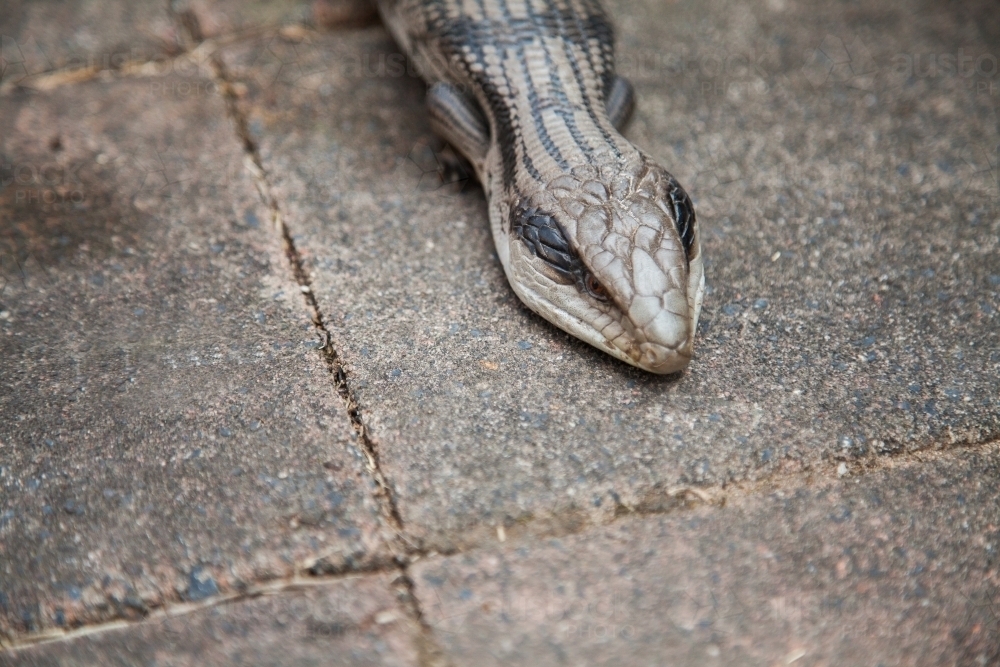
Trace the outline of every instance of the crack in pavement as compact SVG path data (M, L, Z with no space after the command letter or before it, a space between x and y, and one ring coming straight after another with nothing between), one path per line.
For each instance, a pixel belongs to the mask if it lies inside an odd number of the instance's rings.
M249 586L241 591L213 596L202 601L166 604L149 611L139 620L120 619L80 626L69 630L54 629L33 634L24 635L6 644L0 644L0 649L10 651L53 642L70 640L134 626L138 624L182 616L229 604L235 604L262 597L317 588L364 577L369 575L391 571L385 568L375 568L368 570L355 570L339 576L327 576L320 578L307 575L298 574L288 578L275 580Z
M398 598L407 612L422 630L418 647L421 665L446 665L442 651L434 638L432 629L426 621L414 592L415 586L409 574L410 559L421 556L421 549L408 537L390 484L381 469L379 450L363 419L358 401L348 382L347 374L333 343L333 339L312 289L310 278L270 186L257 146L250 135L246 118L238 108L238 99L223 62L213 55L211 62L217 84L225 100L227 111L247 155L244 163L250 172L263 202L269 209L273 226L281 236L286 256L295 279L299 286L314 326L323 343L320 351L337 388L338 393L345 402L350 421L357 434L371 476L376 486L376 496L381 512L395 535L395 544L390 542L399 576ZM308 569L311 575L327 574L321 561Z
M402 602L411 597L411 603L420 611L419 603L413 597L414 585L407 568L421 558L437 555L454 555L489 548L496 543L482 542L446 553L418 550L408 551L403 563L399 561L338 571L305 566L293 577L252 585L239 592L218 595L196 603L168 603L149 611L139 620L122 619L82 626L68 630L54 630L21 636L0 646L5 651L57 641L62 641L129 627L140 623L179 616L227 604L235 604L268 595L275 595L328 585L370 575L396 573L401 574L394 583ZM670 505L622 507L612 520L606 523L581 525L578 530L545 533L548 538L583 533L590 529L613 524L621 518L662 516L690 511L703 506L713 506L721 510L734 502L834 478L835 483L846 483L848 478L855 479L909 465L923 465L956 457L966 452L1000 446L1000 438L986 442L949 447L942 449L880 456L878 461L868 465L856 464L845 473L839 465L771 477L751 483L734 483L709 487L679 487L665 492L674 502ZM421 654L432 658L421 663L425 665L444 665L438 644L422 635L419 640L428 644L421 648ZM420 627L425 627L424 615L421 610ZM434 631L427 625L428 633Z

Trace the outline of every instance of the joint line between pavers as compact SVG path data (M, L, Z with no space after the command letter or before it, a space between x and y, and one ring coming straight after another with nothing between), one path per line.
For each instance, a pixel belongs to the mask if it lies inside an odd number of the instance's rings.
M395 564L390 567L356 571L340 575L320 577L298 574L288 578L253 585L240 592L214 596L203 601L162 605L146 613L142 618L133 620L119 619L82 626L68 630L51 630L19 637L5 644L0 640L0 651L12 651L38 645L70 640L134 626L139 624L177 617L229 604L236 604L258 598L317 588L377 574L385 574L399 569Z
M713 506L724 508L733 500L763 495L796 487L814 480L844 481L848 478L856 479L910 465L923 465L936 461L946 460L967 453L1000 447L1000 433L990 433L980 440L950 443L931 450L930 446L914 451L897 451L849 461L833 459L799 471L775 474L753 481L737 481L706 487L679 487L655 494L656 498L652 494L634 506L619 505L610 524L622 517L660 516L693 509L700 506ZM660 501L664 496L676 502L664 506ZM591 527L587 526L574 532L581 532Z
M358 436L369 470L378 490L377 496L383 515L393 530L402 548L395 561L403 589L402 604L421 629L419 652L421 665L441 665L447 662L430 626L426 620L415 593L415 586L408 569L412 558L425 554L408 536L391 487L381 468L379 451L364 421L360 405L349 385L346 372L332 341L332 337L312 289L311 281L269 183L258 148L250 134L246 118L239 110L236 95L224 64L218 57L212 56L211 62L217 84L223 95L228 113L247 154L245 163L251 174L263 202L268 207L275 230L281 235L285 252L295 279L299 285L314 325L324 342L320 350L336 385L338 393L346 403L349 418Z
M387 520L403 541L409 543L403 535L404 526L390 487L381 469L378 450L364 422L358 402L348 383L346 372L332 341L332 336L312 289L311 280L305 268L303 259L297 248L282 214L280 206L272 190L257 147L249 132L246 119L238 109L236 99L224 65L217 57L212 59L219 87L224 95L228 112L235 125L237 133L247 154L245 163L250 172L263 203L268 208L274 229L281 236L283 247L295 280L299 286L314 326L323 342L320 352L335 381L338 392L347 405L348 415L352 424L358 435L369 469L379 489Z

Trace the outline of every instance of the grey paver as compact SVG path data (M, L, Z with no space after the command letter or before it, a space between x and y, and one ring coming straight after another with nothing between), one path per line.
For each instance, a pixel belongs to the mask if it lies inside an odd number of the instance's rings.
M241 104L332 331L409 531L432 548L449 549L486 538L501 524L559 530L610 517L623 506L661 506L677 484L716 484L812 467L819 462L962 442L983 442L1000 431L1000 303L997 75L905 72L905 56L964 53L978 59L992 53L979 28L991 11L984 3L955 11L916 1L889 8L775 0L745 4L711 3L611 3L621 29L622 70L636 82L641 104L628 134L676 173L698 202L709 287L695 362L679 380L637 372L558 332L522 307L509 289L493 250L482 193L453 172L439 178L442 153L432 137L423 107L423 88L381 28L297 41L274 39L233 47L223 54L233 77L247 85Z
M244 601L227 603L203 610L65 641L17 650L6 656L5 665L24 667L93 665L124 666L151 664L179 667L209 665L333 665L402 667L416 664L417 630L391 595L392 577L377 575Z
M455 664L872 664L988 664L999 659L995 447L908 463L859 480L813 480L805 471L842 458L858 469L885 453L985 442L1000 434L1000 195L996 10L984 0L952 6L919 0L888 6L772 0L610 4L620 28L620 69L636 83L641 105L628 134L675 172L697 201L708 262L709 289L696 362L680 379L650 378L560 333L522 308L506 285L489 238L482 195L463 173L443 170L447 152L431 135L423 108L423 87L381 27L328 36L286 23L336 24L341 2L186 0L168 3L12 3L0 20L0 388L0 637L19 636L200 604L315 565L323 572L390 566L368 472L277 240L241 165L244 157L198 56L126 73L174 70L175 76L53 88L129 60L162 60L189 40L269 28L227 47L223 55L276 195L307 269L409 534L432 550L491 544L452 558L430 557L411 568L424 617ZM383 574L209 609L1 655L28 664L133 663L414 664L418 631L392 598L392 574ZM786 490L674 516L629 518L558 540L551 537L639 509L656 511L681 503L678 487L772 477ZM33 97L10 83L65 66Z
M63 87L46 95L8 95L0 121L2 291L0 295L0 608L0 636L140 615L145 609L180 600L197 601L317 564L324 570L372 566L386 557L370 478L343 403L317 349L318 340L267 214L242 165L243 153L216 94L176 95L177 77Z
M1000 494L993 481L1000 472L1000 450L995 446L941 461L908 464L869 476L795 486L767 496L739 500L722 509L704 508L683 515L627 519L563 539L536 540L417 563L412 572L427 621L455 665L871 665L991 665L1000 660L1000 582L996 570Z

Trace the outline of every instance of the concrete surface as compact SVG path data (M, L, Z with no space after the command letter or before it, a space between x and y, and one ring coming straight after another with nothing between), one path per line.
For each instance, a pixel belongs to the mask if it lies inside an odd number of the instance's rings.
M944 460L910 463L858 479L819 480L752 498L740 498L724 509L702 508L680 516L629 518L600 529L561 539L540 540L419 562L412 572L427 620L455 665L781 665L994 665L999 661L1000 579L997 571L998 525L1000 450L995 446Z
M48 95L5 98L0 134L6 186L0 194L4 279L0 303L0 508L0 636L140 615L150 607L237 590L253 582L288 575L321 559L334 570L369 566L387 557L371 482L353 430L317 348L319 341L248 174L219 97L215 93L183 97L165 93L176 79L65 86Z
M679 175L699 206L709 285L697 356L689 372L673 382L634 371L552 328L521 305L506 284L488 232L483 195L472 185L438 183L435 149L422 105L423 90L381 28L293 41L265 38L223 51L232 76L248 86L240 104L312 280L410 532L432 549L465 548L501 524L511 527L533 518L572 529L581 521L609 519L619 508L661 504L667 487L755 478L835 459L855 459L955 442L983 443L1000 430L998 286L997 94L982 94L977 87L998 77L902 77L891 64L897 54L987 53L971 19L935 20L909 11L842 7L822 10L790 3L733 6L721 1L708 6L678 2L669 20L639 3L614 5L622 26L623 71L635 78L641 106L628 134ZM857 76L839 58L864 59ZM862 55L846 56L833 47L844 42Z
M423 86L379 25L348 29L351 2L182 0L100 7L90 2L14 3L0 20L0 639L19 664L154 660L185 665L204 650L220 663L343 660L343 664L657 664L665 655L680 664L987 664L1000 658L996 595L996 445L1000 432L1000 73L1000 31L991 2L824 3L789 0L608 3L619 27L619 69L636 83L640 106L627 134L677 175L697 203L709 284L695 362L678 378L649 377L567 337L527 311L507 287L489 237L482 194L431 135L423 108ZM326 619L332 606L338 631L314 641L300 619Z

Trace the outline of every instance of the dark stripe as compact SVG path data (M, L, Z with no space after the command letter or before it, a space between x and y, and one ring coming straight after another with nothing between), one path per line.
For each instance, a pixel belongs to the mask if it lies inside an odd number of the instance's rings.
M506 0L498 0L504 14L505 24L511 27L515 37L514 41L519 65L526 83L530 110L536 133L547 153L563 170L568 170L569 166L565 158L548 133L542 116L537 92L530 76L524 52L524 42L539 42L548 59L548 54L543 40L539 39L541 32L537 20L514 20L510 15ZM534 17L530 2L526 2L529 16Z
M696 222L694 207L688 195L681 185L672 176L668 179L666 193L670 201L674 215L675 227L682 242L688 262L690 262L692 256Z
M524 167L536 180L540 180L540 176L529 155L521 132L515 131L509 100L501 94L495 81L486 75L485 71L473 72L470 66L475 61L485 69L486 63L484 47L489 44L493 44L502 57L506 45L500 41L491 39L489 35L482 35L483 28L490 26L465 16L456 21L442 21L441 25L435 27L441 40L442 55L450 61L455 58L464 65L466 75L481 91L485 98L495 125L497 143L500 149L503 181L506 188L512 189L519 165ZM463 47L468 47L472 52L472 61L463 51ZM516 151L519 145L524 157L520 160Z
M480 86L488 101L496 124L496 139L501 150L502 175L505 188L509 190L513 189L519 164L537 181L542 180L527 149L522 132L515 131L510 112L511 105L500 93L498 87L484 72L474 73L468 67L471 63L467 62L462 50L463 45L469 47L484 70L486 65L484 47L492 43L501 55L501 66L506 83L510 81L502 56L506 48L503 40L490 38L496 36L492 29L495 24L489 20L484 0L476 0L484 20L479 21L466 17L461 18L450 26L441 26L446 32L452 36L448 55L457 58L466 64L466 74ZM497 6L509 24L510 12L505 0L500 0ZM519 144L523 157L518 159L516 148Z
M553 139L544 123L542 101L528 73L525 46L530 43L539 43L550 71L550 79L556 110L580 151L589 157L598 147L587 147L586 139L570 104L566 89L569 79L560 78L554 67L546 36L564 41L565 56L571 67L573 80L582 96L583 107L600 136L616 157L621 157L621 150L612 133L599 119L594 107L595 101L604 103L610 84L614 80L613 63L607 56L612 44L613 32L606 16L596 3L585 3L584 9L593 11L584 17L573 3L566 8L537 13L530 3L526 4L529 20L513 19L507 0L495 0L502 19L480 21L467 16L456 19L447 18L447 0L432 1L426 4L430 37L439 37L441 54L449 62L460 63L468 80L480 89L495 125L496 138L501 154L503 183L509 189L513 186L519 168L524 168L531 177L540 181L540 174L530 158L525 139L531 123L542 147L563 170L570 169L566 157ZM499 92L500 82L487 75L485 71L473 72L471 66L476 63L486 66L484 48L493 45L500 57L505 83L523 88L518 94L527 96L529 117L519 117L522 128L515 127L512 111L515 101ZM596 71L598 58L605 70L597 80L599 90L591 90L586 84L582 62ZM512 55L521 74L512 82L508 75L506 54ZM602 45L599 55L593 52L588 40L596 38ZM572 45L576 45L586 57L586 61L579 60ZM484 0L477 0L477 7L487 16ZM524 85L515 83L523 77Z
M550 72L549 81L556 99L564 106L556 112L562 119L580 151L585 155L591 155L591 149L587 145L570 108L570 103L565 91L562 80L558 75L548 48L548 44L543 35L539 40ZM586 108L593 115L589 107L589 95L581 79L577 77L576 81ZM563 25L563 18L557 11L550 15L559 33L565 33ZM542 19L535 13L529 0L528 5L528 13L534 23L538 25ZM568 170L568 166L563 162L559 165ZM566 40L560 40L564 45Z
M587 37L588 32L596 33L601 44L613 44L613 29L605 16L598 12L587 17L587 23L591 24L587 29L577 13L573 12L575 26L578 39L574 42L579 45L585 54L592 71L596 72L596 65L593 59ZM611 134L601 124L594 110L589 96L585 96L585 105L588 113L604 139L612 148L616 158L621 158L621 153ZM601 101L606 104L606 96L610 84L614 79L613 63L605 61L603 65L602 97ZM574 76L582 89L586 90L583 75L572 48L568 44L564 47L574 72ZM572 30L564 28L566 34L572 34ZM571 43L575 40L566 40Z

